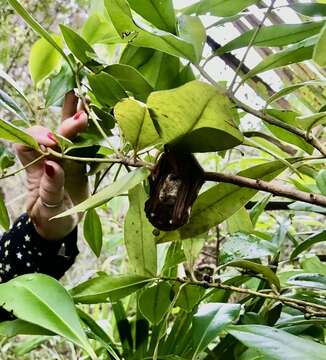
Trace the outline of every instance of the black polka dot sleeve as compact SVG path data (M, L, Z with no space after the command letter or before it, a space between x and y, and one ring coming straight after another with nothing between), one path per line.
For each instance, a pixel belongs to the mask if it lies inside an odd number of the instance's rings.
M22 214L16 221L12 227L8 232L4 233L0 241L0 282L4 282L22 274L38 272L46 274L58 279L63 276L66 271L70 268L78 254L77 241L77 227L60 242L49 241L42 238L37 232L27 214Z

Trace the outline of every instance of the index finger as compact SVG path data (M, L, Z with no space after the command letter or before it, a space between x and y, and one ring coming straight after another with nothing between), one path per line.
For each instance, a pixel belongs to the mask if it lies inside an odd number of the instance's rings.
M67 93L66 93L62 110L62 121L63 121L73 116L77 111L78 102L78 98L75 94L73 90L72 90Z

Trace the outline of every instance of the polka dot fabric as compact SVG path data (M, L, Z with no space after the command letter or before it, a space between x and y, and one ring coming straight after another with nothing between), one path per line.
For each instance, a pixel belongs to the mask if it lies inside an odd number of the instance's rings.
M63 276L66 271L70 268L78 254L77 241L77 227L65 238L59 242L48 241L42 238L36 231L32 223L27 214L22 214L16 221L11 229L6 233L4 233L0 242L0 282L5 282L17 276L29 273L37 272L46 274L58 279Z

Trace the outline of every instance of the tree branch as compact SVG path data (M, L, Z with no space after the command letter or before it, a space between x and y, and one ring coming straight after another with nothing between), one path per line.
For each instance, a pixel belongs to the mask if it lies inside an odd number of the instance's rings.
M286 186L282 186L272 182L268 182L258 179L253 179L244 177L237 175L233 175L214 172L205 172L205 181L211 181L229 183L243 187L245 187L267 192L277 196L281 196L300 201L326 207L326 196L321 195L312 193L308 193L291 188Z
M161 277L160 279L167 281L174 281L183 284L197 285L206 289L209 288L221 289L225 290L263 298L270 299L281 302L285 305L292 307L299 310L312 316L321 317L326 317L326 306L305 301L298 299L293 299L285 296L279 295L272 293L266 293L255 291L249 289L237 287L220 283L212 283L195 281L191 281L187 279L175 278Z

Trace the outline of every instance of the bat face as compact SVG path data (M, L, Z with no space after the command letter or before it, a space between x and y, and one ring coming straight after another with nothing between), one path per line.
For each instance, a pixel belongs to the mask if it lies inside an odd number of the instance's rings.
M150 190L150 197L145 204L145 212L147 217L153 226L160 230L167 231L175 230L188 222L191 211L191 207L196 198L203 183L203 170L193 155L189 153L179 153L166 149L158 161L149 178Z

